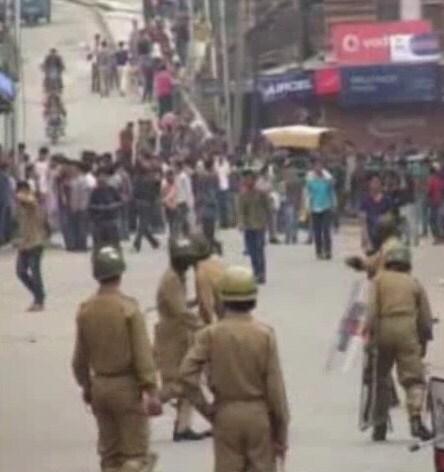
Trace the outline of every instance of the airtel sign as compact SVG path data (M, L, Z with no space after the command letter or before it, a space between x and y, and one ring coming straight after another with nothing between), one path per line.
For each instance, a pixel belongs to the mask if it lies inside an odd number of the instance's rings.
M344 23L332 25L332 40L334 56L337 62L341 64L368 64L387 63L391 61L390 52L390 37L394 35L407 34L415 34L428 33L432 31L429 21L419 20L414 21L367 23Z

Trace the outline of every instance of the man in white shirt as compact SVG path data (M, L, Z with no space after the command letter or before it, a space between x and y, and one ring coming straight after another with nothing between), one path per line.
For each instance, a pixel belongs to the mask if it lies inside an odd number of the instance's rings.
M45 202L49 189L49 151L47 147L40 147L39 154L37 160L35 163L34 167L36 178L37 189L39 193L40 198Z
M216 160L215 169L218 177L219 183L218 201L220 222L221 228L228 228L230 225L230 212L229 203L230 181L230 177L231 169L229 161L225 155L220 155Z
M178 221L179 232L184 236L188 236L190 232L190 214L194 209L194 197L190 178L186 171L184 164L181 160L176 163L176 194L178 217L179 223Z

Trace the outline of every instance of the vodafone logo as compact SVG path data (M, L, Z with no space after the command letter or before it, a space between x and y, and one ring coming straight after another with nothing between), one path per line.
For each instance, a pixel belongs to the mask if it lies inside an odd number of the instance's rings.
M354 34L349 34L343 37L342 48L344 52L350 53L354 53L359 51L360 47L360 40L358 36Z

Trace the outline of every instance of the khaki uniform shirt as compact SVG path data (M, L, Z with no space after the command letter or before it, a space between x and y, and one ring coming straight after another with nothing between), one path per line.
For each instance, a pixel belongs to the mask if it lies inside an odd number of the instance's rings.
M407 273L402 273L389 270L380 270L374 279L369 291L369 314L372 322L374 323L376 318L384 319L402 316L408 316L417 319L417 324L420 337L426 337L431 338L431 334L433 322L432 314L428 297L422 285L413 277Z
M195 270L196 290L197 298L199 309L199 313L204 323L209 324L221 317L221 303L219 297L219 284L225 268L225 265L220 257L216 255L212 255L212 256L198 263Z
M192 342L193 336L195 331L203 325L200 319L187 307L185 283L174 270L170 268L166 272L162 278L157 293L157 302L159 321L155 327L155 351L157 364L161 374L163 387L168 388L171 383L176 383L178 375L179 367Z
M264 192L257 189L241 192L239 199L238 207L239 225L244 229L250 229L254 230L263 229L267 227L271 213L271 202L269 196Z
M27 250L44 245L46 235L43 212L38 203L34 197L26 197L26 200L19 201L17 209L18 235L19 233L18 246L19 250Z
M274 332L271 328L255 320L248 314L225 313L223 320L205 328L197 334L195 342L183 362L180 371L182 384L186 393L201 411L209 410L209 406L199 387L201 370L208 365L209 385L215 397L215 405L239 401L264 401L270 414L272 428L276 435L274 439L286 443L289 415L284 382L280 364Z
M80 386L89 388L91 371L93 375L114 376L134 375L142 389L152 391L156 389L156 373L152 348L147 332L145 321L136 301L115 290L99 289L98 293L82 304L78 312L75 348L73 358L73 368L75 377Z

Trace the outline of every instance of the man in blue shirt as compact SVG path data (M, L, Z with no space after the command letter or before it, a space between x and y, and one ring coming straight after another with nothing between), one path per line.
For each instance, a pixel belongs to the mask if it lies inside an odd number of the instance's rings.
M329 172L323 168L322 163L320 159L316 159L313 166L313 170L307 174L306 189L309 210L311 214L315 245L316 255L318 259L330 260L332 256L332 246L331 231L332 211L335 205L335 195L333 178Z

